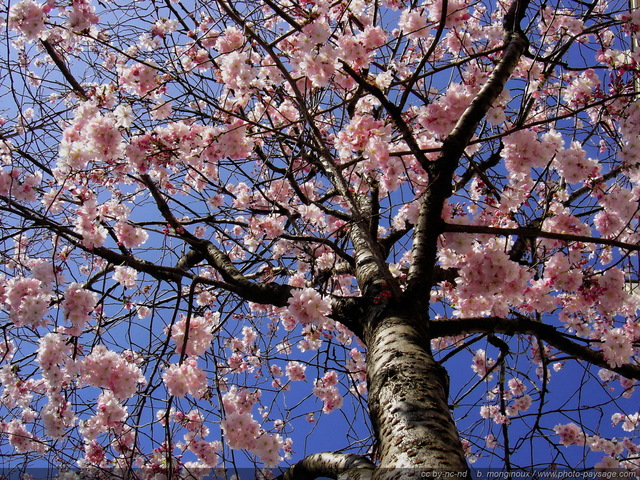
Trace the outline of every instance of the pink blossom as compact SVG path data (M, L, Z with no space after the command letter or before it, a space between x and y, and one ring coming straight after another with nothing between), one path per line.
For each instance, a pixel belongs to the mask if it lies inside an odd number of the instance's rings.
M40 281L43 289L48 289L51 284L55 282L59 283L63 280L63 276L59 272L57 267L50 261L43 259L34 259L29 262L29 267L31 271L32 277Z
M82 465L90 464L101 465L105 458L105 449L97 441L93 440L92 441L85 443L85 456L82 460L81 466Z
M128 248L135 248L145 243L148 238L148 234L142 228L136 227L127 222L118 222L114 229L119 241L124 246Z
M6 291L6 298L5 302L9 308L9 317L16 326L23 326L27 325L36 326L43 326L48 323L44 316L49 309L50 294L46 293L41 282L33 278L17 277L9 281Z
M223 34L219 36L217 41L214 47L221 53L228 53L235 50L239 49L243 45L245 41L244 36L241 30L234 26L230 26L232 27L227 27Z
M571 11L564 9L555 9L548 6L543 11L542 20L538 26L542 34L550 41L556 41L559 37L568 33L573 35L577 35L582 31L583 25L583 21L575 16Z
M222 448L221 442L215 441L211 442L196 438L189 440L188 445L189 451L195 453L201 462L208 467L216 467L219 462L219 457L218 453Z
M435 0L431 2L428 2L429 20L433 22L439 22L442 15L443 4L447 6L445 26L450 28L463 25L465 21L470 19L470 15L467 8L467 3L463 0L455 0L444 2L441 0Z
M286 374L290 381L304 381L306 378L305 371L307 367L299 362L293 361L287 364L286 369Z
M576 291L582 284L583 275L580 269L575 268L571 268L570 260L567 256L559 252L550 257L547 262L545 270L545 274L549 281L556 289L571 292Z
M504 147L500 154L505 160L505 165L511 173L528 173L531 168L539 168L544 167L551 159L554 152L545 146L549 145L538 140L538 135L534 130L528 129L523 129L510 134L504 138Z
M92 313L97 303L97 297L94 293L84 289L80 284L72 283L67 287L62 305L65 315L73 325L73 335L77 336L81 333L85 324L89 322Z
M246 412L250 412L256 402L257 402L261 395L261 390L251 390L232 386L227 393L223 396L223 404L225 411L229 413L234 412L238 412L242 413Z
M636 429L640 426L640 413L636 413L631 415L617 413L613 414L611 419L614 426L622 422L622 429L627 432L631 432Z
M283 375L283 371L281 367L275 364L272 364L270 367L270 371L273 376L281 376Z
M495 363L494 359L487 358L485 350L479 348L475 353L473 358L472 369L475 372L481 377L484 378ZM490 375L486 377L487 380L491 380L492 376Z
M579 426L574 423L570 423L565 425L559 424L554 427L554 431L560 436L560 444L566 447L573 445L584 445L586 439L584 434Z
M250 223L252 231L258 238L274 239L281 235L284 231L284 226L286 219L284 216L278 215L267 215L269 216L253 217L251 218Z
M523 395L526 390L526 386L525 385L520 379L516 378L513 378L508 381L508 386L510 391L512 395L517 396Z
M198 316L189 318L185 317L175 323L171 329L171 338L176 346L176 352L180 354L185 354L188 356L198 356L203 354L210 346L213 339L212 329L216 326L219 317L219 313L210 313L202 317ZM186 333L187 324L189 329Z
M42 4L37 3L32 0L21 0L11 6L8 19L9 27L13 30L20 31L28 40L36 40L45 28L46 15Z
M335 410L341 408L344 400L337 387L335 386L334 379L335 372L327 372L323 378L316 380L312 393L323 401L323 412L328 414Z
M629 362L629 358L633 355L633 346L631 340L622 328L613 328L604 332L601 338L602 343L602 347L601 347L608 364L613 367L617 367Z
M137 385L145 382L144 376L138 366L131 362L123 355L118 355L116 352L109 350L103 345L97 345L90 354L79 361L79 370L81 380L86 384L97 387L106 387L113 391L115 397L121 399L128 398L134 395L136 391Z
M112 278L126 288L133 288L136 286L137 278L137 271L131 267L121 266L116 266Z
M129 67L119 67L119 79L122 87L142 97L146 95L158 86L157 71L154 67L148 64L137 63Z
M67 429L71 427L75 422L76 418L73 411L71 403L67 401L54 399L50 399L49 403L42 408L40 412L40 416L44 425L46 433L50 438L59 439L64 438Z
M9 442L15 449L16 453L28 453L33 452L41 455L45 453L46 449L45 443L28 431L20 420L14 419L7 423L0 423L0 431L8 435Z
M282 460L282 458L279 454L280 449L283 447L283 438L279 435L271 435L264 432L256 439L251 451L260 458L266 468L276 467Z
M570 183L584 182L590 178L596 178L599 174L600 170L597 161L586 157L586 152L579 143L574 141L569 149L560 150L556 155L554 165L561 175Z
M256 440L260 433L259 424L249 413L230 412L221 421L221 426L224 433L226 442L231 448L238 449L250 449L254 448L256 444Z
M232 159L242 159L250 156L254 146L254 143L252 139L248 134L247 124L240 120L236 120L226 127L226 132L221 135L219 139L219 145L221 150L220 155Z
M87 30L93 25L98 23L99 19L97 15L95 15L95 9L88 0L74 0L72 3L72 8L68 15L67 22L66 21L68 27L75 32L79 32Z
M409 36L409 38L426 38L429 33L429 29L426 28L427 17L421 12L415 9L406 8L401 14L398 24L403 33Z
M95 197L92 197L85 200L83 204L77 211L77 216L74 222L74 230L83 237L83 244L88 248L93 248L102 245L106 239L107 233L106 228L99 223L99 214Z
M127 409L118 400L112 391L107 390L100 395L97 402L97 412L96 417L98 421L105 429L110 428L120 428L127 418Z
M527 394L515 400L511 405L507 407L506 411L507 415L512 416L516 415L521 411L523 412L528 410L532 403L532 398Z
M65 336L58 333L50 332L45 335L40 339L37 360L41 368L45 370L56 364L61 365L65 363L71 350L71 346L69 345Z
M235 50L222 56L219 62L222 81L230 88L239 91L249 88L257 76L257 74L252 64L250 53Z
M144 305L140 305L137 309L138 318L143 319L147 317L151 314L151 309L148 307Z
M0 363L5 361L10 362L16 349L14 342L10 339L6 339L0 342Z
M201 398L206 391L207 385L207 379L206 374L197 364L197 358L188 358L183 364L172 364L165 372L162 377L170 395L180 397L190 395L197 398Z
M329 300L322 297L316 290L309 288L301 288L294 291L288 301L289 306L286 311L295 321L304 324L314 323L319 324L329 320L328 316L331 312L331 308Z
M563 99L573 108L579 107L588 103L592 98L593 94L593 90L600 86L600 80L593 69L587 69L573 80L564 90Z

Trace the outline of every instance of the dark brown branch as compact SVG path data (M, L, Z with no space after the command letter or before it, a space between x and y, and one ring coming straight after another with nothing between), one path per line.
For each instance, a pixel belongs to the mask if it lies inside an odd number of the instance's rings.
M402 138L407 144L410 150L410 153L414 155L423 168L427 170L429 162L424 152L420 147L409 126L404 119L402 115L402 111L395 104L390 101L380 88L370 83L349 66L346 62L340 60L341 65L343 70L357 82L359 86L363 87L367 91L379 100L393 121L396 127L402 136Z
M293 287L272 282L267 283L253 282L246 278L236 267L226 253L217 248L211 241L198 238L184 229L181 224L174 216L166 200L153 181L148 175L142 175L140 179L149 190L160 212L170 226L175 230L177 235L192 247L199 254L190 254L179 261L179 267L183 269L191 264L200 257L216 270L227 284L226 288L230 291L239 295L245 300L262 304L268 304L280 307L286 306L291 295Z
M492 153L488 158L477 164L471 160L469 168L461 176L456 183L454 189L456 192L464 188L471 179L476 175L482 175L489 169L497 165L501 159L501 152L503 148L503 143L500 141L500 146L497 151Z
M254 32L251 26L247 23L227 0L218 0L217 3L244 32L265 50L291 88L298 106L310 130L319 156L318 161L323 173L327 175L336 189L349 205L353 217L350 227L350 233L355 253L356 277L362 291L366 291L373 283L385 283L398 299L400 295L400 289L395 279L391 274L376 240L369 235L369 227L370 220L361 212L361 202L357 201L351 191L351 186L341 174L335 163L334 158L313 116L307 107L306 97L301 92L296 81L271 46L262 38Z
M432 320L430 324L430 334L433 338L478 333L499 333L509 335L530 335L540 339L564 353L577 359L614 372L630 379L640 380L640 365L628 364L617 367L610 366L602 352L580 344L576 341L589 341L574 336L570 336L559 331L556 327L533 320L523 316L518 316L514 318L490 317Z
M448 1L444 0L441 7L441 12L437 31L427 52L423 56L404 89L403 94L399 103L399 108L402 109L406 103L413 88L420 77L420 73L426 64L429 58L434 52L439 44L446 25L446 19L448 12Z
M43 46L50 57L75 92L79 95L82 100L87 100L88 98L85 90L75 78L55 49L46 38L45 40L40 40Z
M594 237L586 235L576 235L541 231L540 229L523 227L517 228L505 228L476 225L464 225L444 224L444 232L476 233L500 235L515 235L530 238L544 238L564 241L567 242L578 242L598 244L612 246L631 251L640 251L640 245L620 241L613 239Z
M290 286L272 282L265 283L252 281L238 270L226 253L217 248L211 241L198 238L185 230L173 214L165 198L153 181L148 175L143 175L140 179L148 188L159 210L169 225L176 230L177 235L190 245L191 250L181 257L174 270L186 276L185 271L193 267L204 260L220 274L225 283L217 282L219 287L236 294L247 301L279 307L286 307L294 289ZM354 332L358 337L362 338L362 328L359 324L360 316L360 305L358 299L332 297L332 313L331 318L341 323Z

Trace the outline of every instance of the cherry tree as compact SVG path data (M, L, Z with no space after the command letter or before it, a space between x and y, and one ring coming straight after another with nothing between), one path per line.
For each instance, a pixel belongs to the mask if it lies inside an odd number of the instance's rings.
M11 468L45 465L58 469L60 478L197 478L250 465L266 478L408 478L426 471L469 472L470 464L509 470L528 468L640 468L639 414L635 388L640 377L639 279L640 103L638 90L640 13L623 0L422 0L266 0L160 1L23 0L2 3L0 233L2 257L0 291L0 447Z

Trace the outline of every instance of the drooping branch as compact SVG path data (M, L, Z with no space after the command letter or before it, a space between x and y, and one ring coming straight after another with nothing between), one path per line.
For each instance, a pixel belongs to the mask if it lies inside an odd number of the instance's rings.
M375 465L367 458L361 455L326 452L325 453L313 454L306 457L287 469L284 474L280 475L276 480L309 480L321 477L325 477L337 479L339 475L345 474L350 471L362 474L356 477L350 476L347 478L357 478L361 480L365 480L371 478Z
M487 317L433 320L430 323L430 334L433 338L478 333L499 333L509 335L530 335L538 338L568 355L574 357L578 360L590 363L596 366L610 370L627 378L640 380L640 365L626 364L619 366L610 366L602 352L576 342L586 340L560 332L556 327L521 316L517 316L513 318L493 317Z

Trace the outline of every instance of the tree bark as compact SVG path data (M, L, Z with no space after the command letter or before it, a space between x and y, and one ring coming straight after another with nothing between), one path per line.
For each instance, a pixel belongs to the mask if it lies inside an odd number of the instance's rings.
M379 466L374 475L375 479L410 478L424 471L452 471L469 472L456 427L448 408L448 377L445 370L433 358L426 329L427 322L423 315L410 314L397 307L390 307L365 331L365 342L368 347L368 363L369 403L373 425L379 443L378 448Z
M358 455L326 452L326 453L313 454L306 457L292 466L282 475L276 478L279 480L307 480L319 477L325 477L354 480L369 480L375 465L365 457Z

